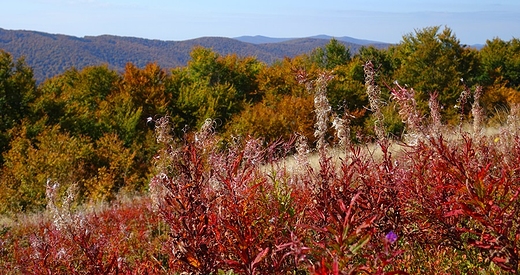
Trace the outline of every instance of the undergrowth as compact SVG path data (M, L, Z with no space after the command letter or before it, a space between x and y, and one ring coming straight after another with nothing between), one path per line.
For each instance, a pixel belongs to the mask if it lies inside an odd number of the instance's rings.
M326 85L333 75L325 73L313 79L300 71L297 78L315 93L317 147L313 151L304 136L297 135L291 140L267 144L258 139L239 137L224 145L215 131L216 123L209 118L199 131L176 138L167 116L155 120L157 142L162 146L154 159L155 172L150 181L148 194L112 202L109 206L89 210L74 204L74 188L69 189L63 197L56 196L59 184L50 180L47 186L47 212L37 219L3 223L0 228L0 268L10 274L512 274L519 270L520 142L517 127L519 119L514 106L508 122L499 135L486 135L483 130L482 111L478 103L481 89L465 89L461 103L473 94L472 115L474 119L472 132L441 125L435 92L430 99L431 118L418 116L413 90L395 83L390 88L392 98L400 108L399 114L407 126L407 132L401 141L393 141L386 134L382 120L380 90L374 80L374 66L367 62L365 69L370 107L376 114L374 148L350 142L349 114L334 115L326 98ZM337 132L337 144L331 144L324 133L332 128Z

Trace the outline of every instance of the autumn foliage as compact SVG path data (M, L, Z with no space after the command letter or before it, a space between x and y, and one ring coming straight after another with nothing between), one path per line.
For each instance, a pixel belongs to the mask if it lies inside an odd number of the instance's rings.
M365 49L353 56L332 45L307 57L284 60L269 66L253 59L219 55L209 49L195 48L190 65L167 72L152 63L141 69L129 64L122 75L101 66L78 71L73 69L36 87L23 64L12 64L4 53L4 94L10 93L17 82L25 85L17 98L2 95L1 105L11 108L1 118L7 123L0 139L3 145L0 202L0 269L9 274L481 274L514 274L519 272L520 227L519 223L520 115L513 95L517 88L511 72L499 77L500 71L487 50L482 50L485 72L468 71L477 52L461 46L448 30L439 33L433 28L406 37L403 43L390 50ZM413 54L417 60L434 56L412 51L418 44L428 52L437 39L447 51L461 57L452 77L435 75L433 85L417 73L403 56ZM506 104L495 116L488 114L490 102ZM486 47L513 49L516 40L504 45L491 40ZM410 83L388 80L398 75ZM448 61L440 55L437 64L442 67ZM488 94L490 87L502 87Z

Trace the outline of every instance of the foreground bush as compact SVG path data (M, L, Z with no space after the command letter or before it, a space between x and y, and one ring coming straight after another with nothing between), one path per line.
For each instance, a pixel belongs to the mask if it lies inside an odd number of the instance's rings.
M56 196L57 185L51 181L47 187L48 213L34 221L21 219L19 223L3 223L1 232L0 268L11 274L168 274L185 271L194 274L213 274L232 270L236 274L441 274L490 272L504 274L518 270L518 196L520 192L517 175L520 152L520 140L517 135L475 138L468 134L446 137L441 135L421 140L415 146L399 147L395 144L374 149L357 146L345 147L339 159L335 150L327 149L312 156L305 154L303 139L263 146L258 139L243 140L223 150L210 128L176 141L167 134L167 128L160 128L159 140L165 144L156 158L156 175L151 181L149 198L136 198L89 210L81 210L72 204L73 192L66 193L67 197L60 199ZM162 118L157 125L167 126L167 120ZM313 158L317 158L319 163L313 165ZM294 150L297 155L287 155Z

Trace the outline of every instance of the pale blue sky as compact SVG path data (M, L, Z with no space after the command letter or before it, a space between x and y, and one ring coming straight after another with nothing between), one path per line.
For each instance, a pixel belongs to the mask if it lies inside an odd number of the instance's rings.
M0 28L12 30L31 30L82 37L89 35L101 35L106 34L178 41L205 36L215 36L234 37L245 35L260 35L285 38L310 36L324 34L337 37L344 36L393 43L401 41L402 36L424 27L440 25L449 27L464 44L483 44L488 39L498 37L504 40L509 40L514 37L520 38L520 0L514 0L360 0L286 0L266 0L258 1L236 0L63 0L10 0L0 4Z

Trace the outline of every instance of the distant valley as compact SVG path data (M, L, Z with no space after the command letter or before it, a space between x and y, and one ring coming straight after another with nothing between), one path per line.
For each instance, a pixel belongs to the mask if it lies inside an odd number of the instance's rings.
M190 51L196 46L210 48L221 55L236 54L240 56L253 56L263 62L270 63L288 57L293 57L303 54L309 53L316 48L325 46L333 37L324 35L302 38L274 38L262 36L243 36L234 38L214 37L203 37L195 39L182 41L167 41L109 35L77 37L64 35L22 30L8 30L0 28L0 49L10 53L15 60L24 57L27 65L33 68L35 76L38 82L57 75L72 67L79 69L89 66L105 64L121 72L129 61L140 68L151 62L155 62L163 68L172 68L186 65L190 58ZM387 48L390 44L381 42L364 40L348 37L334 37L354 53L362 46L372 45L379 48Z

